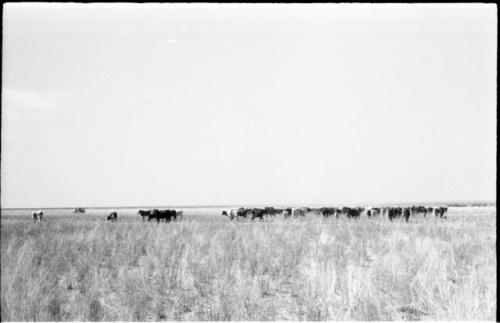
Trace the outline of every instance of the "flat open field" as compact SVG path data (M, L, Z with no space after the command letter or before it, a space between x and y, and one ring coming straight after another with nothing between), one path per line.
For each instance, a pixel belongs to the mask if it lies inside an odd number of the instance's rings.
M143 223L136 209L118 209L118 223L109 223L104 220L111 209L88 209L86 214L74 215L72 209L44 210L46 221L40 224L31 222L30 210L1 210L1 321L100 320L111 321L208 320L496 320L496 207L450 207L447 219L414 218L408 223L401 221L389 222L386 218L334 219L325 220L315 216L300 219L253 222L232 222L220 215L221 208L185 208L183 220L175 223Z

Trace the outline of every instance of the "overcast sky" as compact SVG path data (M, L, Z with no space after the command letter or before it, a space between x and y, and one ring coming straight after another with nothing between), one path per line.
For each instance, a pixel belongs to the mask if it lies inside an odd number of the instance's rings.
M339 204L390 202L495 200L496 165L496 76L497 18L496 5L205 5L95 5L38 4L5 4L3 17L1 207L265 204Z

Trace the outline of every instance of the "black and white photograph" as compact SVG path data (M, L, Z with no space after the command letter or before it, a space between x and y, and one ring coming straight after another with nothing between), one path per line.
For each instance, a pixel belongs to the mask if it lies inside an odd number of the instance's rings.
M4 2L2 24L0 322L95 321L118 322L201 321L497 321L496 197L498 5L483 3L386 4L363 3L104 3Z

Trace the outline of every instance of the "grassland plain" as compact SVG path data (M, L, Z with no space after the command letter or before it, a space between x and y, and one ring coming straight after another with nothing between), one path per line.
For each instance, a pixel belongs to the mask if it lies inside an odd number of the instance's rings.
M1 321L103 320L107 321L210 320L496 320L496 229L495 208L450 208L449 219L438 221L432 217L414 219L409 223L363 218L358 220L338 219L324 220L312 217L306 220L278 220L260 223L236 223L215 215L185 216L184 221L168 224L142 223L138 216L121 217L118 223L107 223L93 214L48 216L45 224L32 223L28 217L1 215Z

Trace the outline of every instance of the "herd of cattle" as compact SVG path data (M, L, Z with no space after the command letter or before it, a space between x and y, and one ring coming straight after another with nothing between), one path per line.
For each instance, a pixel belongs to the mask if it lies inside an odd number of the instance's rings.
M222 211L222 215L227 217L231 220L236 219L246 219L250 218L253 221L258 218L261 222L266 217L275 217L279 215L286 219L292 217L304 217L308 214L316 215L320 215L326 218L334 216L337 218L344 216L348 218L359 218L363 213L368 217L375 217L379 215L386 216L391 221L399 218L403 218L408 222L410 217L421 216L426 217L427 214L433 214L437 217L442 218L446 218L447 207L434 207L412 206L410 207L353 207L355 208L347 207L337 208L333 207L311 208L307 207L297 208L276 208L272 207L258 208L242 208Z
M166 222L177 221L177 219L182 219L183 215L183 211L172 210L168 209L164 210L152 209L154 210L139 210L137 213L142 217L143 221L144 222L147 216L148 222L153 219L156 219L159 224L160 220L161 219L165 219Z
M421 216L425 217L429 214L439 218L446 218L447 207L436 207L412 206L410 207L344 207L340 208L332 207L311 208L307 207L297 208L276 208L272 207L258 208L242 208L222 211L222 215L227 217L231 220L246 219L264 221L264 217L273 218L277 216L281 216L285 219L291 218L304 217L307 215L318 215L327 218L334 216L338 218L342 216L344 217L356 219L364 214L368 217L385 216L391 221L399 218L403 218L408 222L411 217ZM183 211L167 209L162 210L158 209L140 210L136 213L142 217L143 222L147 221L156 220L159 224L162 219L166 222L176 221L183 218ZM35 222L41 222L44 218L43 211L32 211L32 217ZM107 217L107 221L116 222L118 218L117 212L111 212ZM73 213L85 213L85 209L81 208L77 208Z

